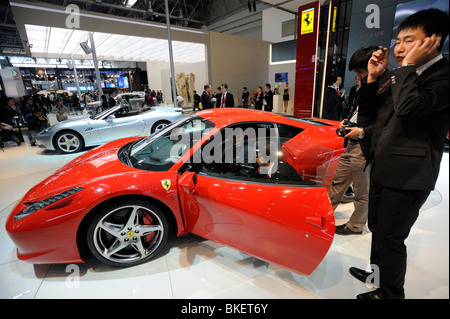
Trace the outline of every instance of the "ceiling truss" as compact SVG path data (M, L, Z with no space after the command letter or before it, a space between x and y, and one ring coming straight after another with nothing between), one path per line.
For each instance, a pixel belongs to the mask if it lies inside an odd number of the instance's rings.
M259 0L168 0L170 24L200 29L208 29L208 25L242 11L246 10L254 3L258 3L262 4L266 7L272 7L293 13L293 11L282 6L299 0L267 0L263 1ZM165 0L28 0L32 4L48 4L58 6L64 8L71 4L75 4L82 10L135 19L166 23ZM7 56L25 56L26 54L8 1L2 1L0 5L0 55Z

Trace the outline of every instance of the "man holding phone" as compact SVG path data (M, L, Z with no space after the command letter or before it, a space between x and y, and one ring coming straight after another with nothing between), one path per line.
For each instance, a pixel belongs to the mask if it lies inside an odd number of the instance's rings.
M404 285L406 270L407 254L404 242L417 218L420 209L434 188L438 176L443 150L444 140L449 127L449 62L439 53L448 34L448 14L435 8L416 12L404 20L399 26L394 51L400 67L392 71L387 70L388 54L384 48L375 52L369 61L367 81L361 86L359 112L376 117L376 121L373 131L371 155L368 160L372 165L369 199L368 226L372 233L371 253L370 260L372 265L378 267L380 287L374 291L358 295L358 299L405 298ZM357 268L352 267L349 272L359 280L365 281L373 274Z

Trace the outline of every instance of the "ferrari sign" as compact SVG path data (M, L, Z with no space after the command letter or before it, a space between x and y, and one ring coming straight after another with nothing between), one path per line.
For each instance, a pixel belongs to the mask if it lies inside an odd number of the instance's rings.
M169 179L164 179L166 180L162 180L161 183L164 189L167 191L171 188L171 180Z
M301 16L301 35L305 34L312 33L314 29L314 8L309 8L307 9L302 11Z

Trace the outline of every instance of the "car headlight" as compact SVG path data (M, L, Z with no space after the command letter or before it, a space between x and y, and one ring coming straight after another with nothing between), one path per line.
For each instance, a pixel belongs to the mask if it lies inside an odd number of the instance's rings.
M76 187L69 190L60 193L43 200L37 202L25 203L24 204L29 206L14 216L14 220L17 221L33 213L50 205L70 196L83 190L84 189L80 187Z
M53 127L49 127L45 129L40 132L39 134L44 134L49 132L52 128Z

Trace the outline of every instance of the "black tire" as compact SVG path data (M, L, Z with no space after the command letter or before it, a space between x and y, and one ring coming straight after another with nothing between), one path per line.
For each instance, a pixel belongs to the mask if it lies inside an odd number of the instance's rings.
M171 124L171 122L167 120L162 120L155 122L151 129L151 134L156 133L154 132L158 131Z
M68 154L75 153L81 151L84 147L84 141L80 134L72 131L63 131L58 133L57 133L54 139L54 146L56 150L62 153Z
M155 257L165 246L167 242L169 231L169 225L165 213L156 207L143 200L135 199L130 199L119 202L113 203L97 212L90 223L86 233L88 246L91 253L96 259L105 264L112 266L126 267L133 266L144 263Z

